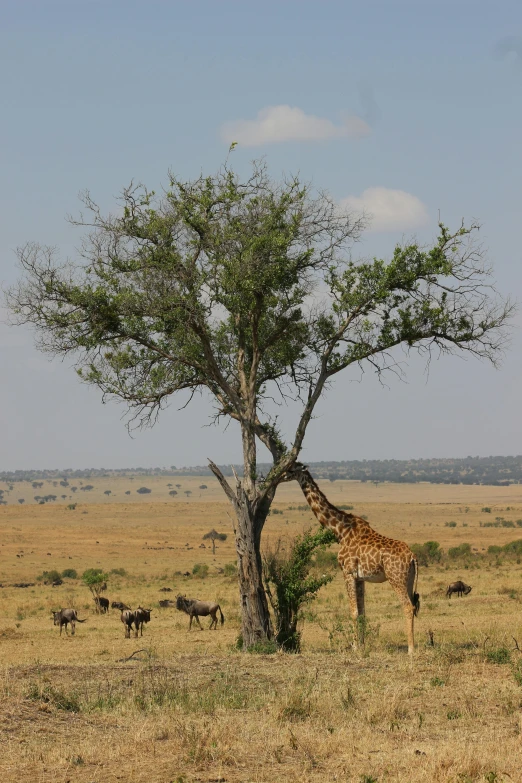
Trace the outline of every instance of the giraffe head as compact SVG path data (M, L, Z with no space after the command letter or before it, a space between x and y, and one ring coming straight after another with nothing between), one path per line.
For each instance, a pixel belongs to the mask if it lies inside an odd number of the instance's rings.
M290 468L283 473L281 481L286 482L294 480L297 480L298 477L303 471L308 470L307 466L299 462L295 462Z

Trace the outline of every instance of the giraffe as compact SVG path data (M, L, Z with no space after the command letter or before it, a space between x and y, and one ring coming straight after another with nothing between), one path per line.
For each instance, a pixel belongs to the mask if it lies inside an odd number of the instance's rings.
M355 647L358 642L364 642L364 628L357 619L364 616L364 606L365 582L379 583L388 581L402 603L407 623L408 653L412 655L414 651L414 618L418 613L420 606L419 594L415 592L418 575L418 563L413 553L404 542L388 538L374 531L365 520L353 514L344 512L330 503L319 488L306 467L299 462L287 472L284 480L297 480L314 514L323 527L331 529L339 542L338 562L343 572L352 616L356 624Z

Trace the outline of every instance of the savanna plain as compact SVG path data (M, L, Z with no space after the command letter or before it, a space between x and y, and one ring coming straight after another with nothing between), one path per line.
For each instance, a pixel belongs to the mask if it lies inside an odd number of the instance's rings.
M442 559L419 567L420 614L416 622L416 655L408 660L402 611L388 584L366 586L367 638L364 650L353 651L347 601L340 572L323 557L317 569L332 568L333 579L303 611L301 654L241 653L236 646L240 625L231 512L213 478L130 476L91 480L92 489L40 505L32 500L35 491L27 481L2 486L7 505L0 507L0 750L0 779L35 783L107 783L114 781L158 783L274 783L278 781L353 781L359 783L394 781L522 781L522 622L522 558L501 548L522 536L522 486L502 487L374 484L344 481L320 482L327 496L337 505L350 505L381 533L414 544L437 541L444 552ZM285 549L293 537L316 524L296 483L281 486L263 537L268 546L280 539ZM96 615L92 598L80 577L88 567L108 572L107 598L153 609L143 637L126 639L118 610ZM208 618L188 632L188 616L158 604L179 594L220 602L226 623L210 632ZM73 607L84 622L68 637L52 624L51 610ZM66 577L57 588L36 579L51 569L77 571L78 578ZM446 599L446 585L460 577L473 588L469 597ZM228 537L213 544L202 537L213 528ZM58 494L49 481L36 494ZM143 484L152 492L136 493Z

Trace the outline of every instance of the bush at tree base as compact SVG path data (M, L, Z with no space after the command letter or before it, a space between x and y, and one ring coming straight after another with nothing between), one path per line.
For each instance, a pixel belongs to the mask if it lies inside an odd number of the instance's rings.
M314 533L310 529L294 539L286 550L282 550L283 539L278 539L275 548L266 550L263 560L263 574L266 592L275 615L275 643L282 649L289 652L299 652L301 647L301 633L297 628L300 617L300 610L303 605L314 600L319 589L333 580L333 575L329 574L318 577L309 574L313 565L312 556L317 549L326 547L337 541L331 530L322 528Z

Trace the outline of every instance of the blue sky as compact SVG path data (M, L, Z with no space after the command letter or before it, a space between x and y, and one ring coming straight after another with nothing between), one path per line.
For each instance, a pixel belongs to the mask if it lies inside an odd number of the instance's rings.
M245 172L252 158L265 155L273 175L297 171L338 198L374 211L373 226L357 249L361 255L388 255L405 234L428 241L435 236L438 210L447 224L477 218L501 290L520 300L522 273L519 227L522 203L522 4L513 2L333 2L138 2L103 0L27 2L0 2L0 172L0 275L5 285L17 278L15 248L29 239L58 246L64 256L72 255L81 235L63 220L78 209L77 193L87 187L106 210L131 178L158 189L170 168L185 178L215 171L226 156L230 132L243 142L233 153L233 166ZM384 390L372 377L349 372L334 385L306 436L307 460L522 453L520 337L518 324L501 370L472 361L446 359L432 364L428 380L422 361L410 361L407 384L391 380ZM203 463L207 455L222 463L240 459L238 433L205 427L210 409L205 399L179 414L175 401L154 430L128 438L118 405L101 406L99 392L81 386L67 363L51 362L33 349L31 332L0 325L2 376L0 387L1 468L186 464ZM289 432L295 411L280 412Z

